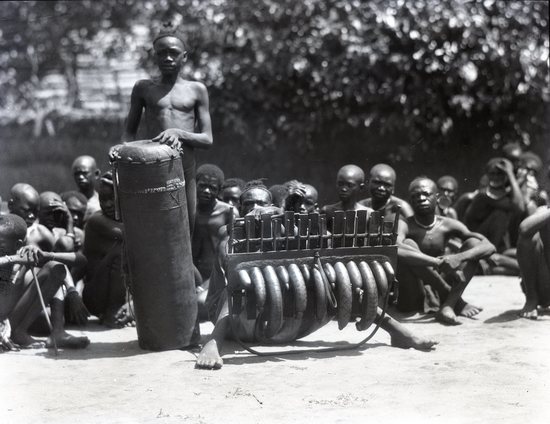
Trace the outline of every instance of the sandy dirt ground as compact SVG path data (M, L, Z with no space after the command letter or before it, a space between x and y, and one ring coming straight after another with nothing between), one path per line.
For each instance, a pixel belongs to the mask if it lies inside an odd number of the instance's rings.
M64 351L56 358L51 351L43 350L8 353L0 356L0 423L360 423L376 422L435 423L550 423L550 316L542 316L537 322L516 318L524 300L516 277L476 277L466 291L465 298L486 308L476 319L466 319L460 327L444 327L434 322L432 317L401 317L415 333L436 338L440 343L435 351L423 352L391 348L387 334L381 331L363 348L336 353L315 353L273 357L252 356L232 342L226 345L223 370L216 371L194 370L195 354L187 351L149 352L139 350L135 329L106 330L94 323L88 325L85 331L73 331L90 336L91 345L84 351ZM296 345L301 348L324 347L359 341L365 336L350 326L340 333L333 322ZM200 328L206 336L213 329L209 323Z

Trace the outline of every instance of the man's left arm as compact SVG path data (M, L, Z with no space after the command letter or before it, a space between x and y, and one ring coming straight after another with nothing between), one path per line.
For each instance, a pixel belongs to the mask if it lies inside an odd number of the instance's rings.
M467 261L480 259L491 255L496 251L495 246L484 236L478 233L472 232L461 222L447 217L448 223L451 227L451 233L459 238L464 242L469 239L475 239L479 241L479 243L475 243L472 247L464 251L450 255L446 255L442 257L444 263L443 268L447 267L456 270L463 263Z

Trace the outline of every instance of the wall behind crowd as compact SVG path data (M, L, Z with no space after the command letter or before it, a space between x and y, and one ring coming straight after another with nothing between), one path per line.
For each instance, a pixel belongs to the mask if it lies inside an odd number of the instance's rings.
M214 121L214 145L210 150L198 152L198 163L212 162L220 166L228 177L240 177L246 179L265 178L268 185L280 183L295 178L314 185L319 189L321 204L336 201L335 176L338 169L344 164L353 163L367 170L377 162L387 162L397 169L397 195L406 196L407 183L420 174L435 178L445 174L453 174L461 183L461 191L474 189L488 159L496 154L489 144L481 142L484 134L475 135L475 129L470 129L473 138L467 143L453 143L424 151L415 149L415 140L409 140L407 145L410 158L397 161L392 160L398 152L402 151L406 134L388 134L382 135L371 129L312 140L311 146L305 146L290 139L282 141L275 146L269 148L259 143L255 146L244 146L239 138L227 130L222 131ZM38 191L54 190L59 192L75 188L70 168L75 157L84 154L95 156L102 171L109 167L107 152L110 147L117 143L122 133L124 117L112 119L82 118L77 120L53 119L51 126L54 132L34 135L35 125L31 122L24 125L13 123L0 127L1 140L0 173L0 196L6 200L12 185L18 182L26 182L36 187ZM532 148L547 159L546 143L542 141Z

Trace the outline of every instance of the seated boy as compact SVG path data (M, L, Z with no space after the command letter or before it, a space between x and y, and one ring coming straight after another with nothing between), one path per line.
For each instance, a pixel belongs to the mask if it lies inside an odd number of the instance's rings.
M518 245L517 250L517 256L519 263L522 280L522 287L526 297L526 301L519 316L532 319L537 319L538 315L537 306L546 307L550 306L550 207L544 206L539 208L535 213L527 218L520 224Z
M66 276L66 265L78 265L83 266L85 262L84 256L78 253L60 253L46 252L35 246L29 245L23 246L27 230L27 226L24 220L18 216L11 214L0 216L0 320L5 330L7 318L11 329L11 341L16 345L27 348L36 348L43 347L45 343L30 336L29 328L39 317L42 311L42 307L32 269L37 266L36 275L45 304L50 306L53 329L45 345L51 348L55 343L58 347L77 348L87 347L90 340L86 337L76 337L64 332L64 310L62 300L57 296ZM14 347L7 335L9 331L5 331L2 340L2 349L10 349Z
M230 205L217 199L221 187L224 181L223 171L217 166L210 164L203 164L197 170L197 211L192 241L193 263L201 275L202 284L197 287L198 295L199 309L203 309L208 287L208 282L217 257L217 249L221 239L219 233L220 227L228 224L231 220L234 208Z
M103 325L112 328L117 328L122 326L117 317L117 313L124 304L126 299L126 291L122 271L123 224L115 219L115 206L113 182L111 172L107 172L100 178L98 191L101 210L94 213L89 219L85 229L85 242L83 252L88 260L84 280L83 301L90 312L98 317Z
M355 165L350 164L342 167L337 173L336 184L340 201L334 204L326 205L321 209L321 213L327 214L327 217L331 217L336 211L361 210L373 211L371 208L363 205L358 201L360 194L364 186L365 175L362 169Z
M210 316L215 325L209 341L203 347L197 359L196 368L217 369L222 368L223 362L220 353L224 342L230 331L225 273L223 266L226 260L228 236L226 227L222 227L222 233L225 239L219 244L218 257L211 278L207 302L209 306ZM437 342L416 337L403 326L387 314L379 325L391 335L391 342L393 346L426 350L431 349ZM271 207L271 194L262 184L255 184L246 188L241 197L242 208L241 212L243 216L248 214L258 216L262 213L280 213L276 208ZM380 320L382 311L378 309L378 320Z
M473 276L478 264L478 260L490 256L494 251L494 247L484 236L472 232L462 223L451 218L436 215L436 184L428 178L420 177L412 181L409 187L410 198L414 214L398 227L398 276L400 283L400 292L397 305L398 309L407 312L417 311L426 312L430 307L437 310L436 319L445 324L457 325L461 324L456 315L471 317L479 313L482 309L466 303L460 297ZM462 242L459 253L445 255L445 249L450 238L459 238Z
M370 169L369 184L369 192L371 197L360 201L359 203L376 211L383 211L386 220L393 221L398 205L400 208L400 216L405 218L412 216L412 209L408 203L394 195L395 184L396 180L396 174L394 169L388 165L382 163L374 166Z

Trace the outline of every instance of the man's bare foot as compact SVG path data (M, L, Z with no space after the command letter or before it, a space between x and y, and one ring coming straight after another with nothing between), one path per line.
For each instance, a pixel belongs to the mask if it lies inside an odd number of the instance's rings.
M466 303L462 310L460 311L459 315L464 317L471 318L480 313L483 309L484 308L480 307L467 303Z
M524 306L520 312L519 315L521 317L534 320L538 319L537 303L536 301L534 302L527 300Z
M407 349L412 348L417 350L421 350L425 351L434 349L438 342L434 340L421 338L413 335L407 330L403 330L401 333L392 334L391 339L391 345L398 348Z
M50 348L54 348L54 345L52 337L55 337L55 341L58 348L62 348L81 349L87 347L91 341L85 336L79 336L81 337L71 335L63 331L56 334L52 334L47 340L46 347Z
M129 326L135 327L135 317L133 313L133 301L129 301L120 308L114 315L114 322L117 327L114 328L131 327Z
M223 361L219 353L217 344L215 340L209 340L204 346L198 356L195 367L202 369L219 369L223 366Z
M37 349L44 348L47 344L42 340L36 339L32 337L26 332L12 332L11 339L14 344L19 346L22 349Z
M444 306L436 313L435 318L438 322L448 325L461 325L462 323L457 319L456 315L453 310L450 306Z

